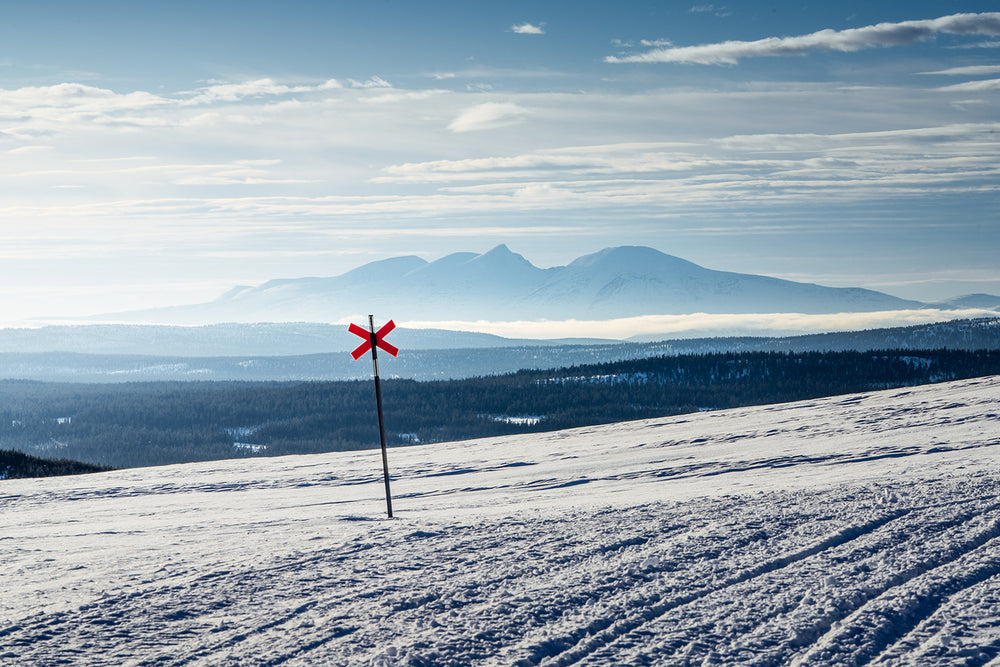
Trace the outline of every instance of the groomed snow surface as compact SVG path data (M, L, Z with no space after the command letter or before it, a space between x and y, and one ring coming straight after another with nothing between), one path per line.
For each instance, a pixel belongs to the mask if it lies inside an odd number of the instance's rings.
M0 663L16 665L441 665L984 664L1000 660L1000 376L924 387L626 423L545 434L391 449L395 519L386 519L378 451L189 464L64 478L0 481Z

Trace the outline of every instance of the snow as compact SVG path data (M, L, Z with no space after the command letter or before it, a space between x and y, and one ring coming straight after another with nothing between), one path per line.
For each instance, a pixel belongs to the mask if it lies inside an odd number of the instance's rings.
M984 664L1000 657L1000 376L928 386L512 437L391 449L394 519L386 519L379 451L210 462L39 480L5 480L0 486L0 579L0 664L177 665L251 664L255 665Z

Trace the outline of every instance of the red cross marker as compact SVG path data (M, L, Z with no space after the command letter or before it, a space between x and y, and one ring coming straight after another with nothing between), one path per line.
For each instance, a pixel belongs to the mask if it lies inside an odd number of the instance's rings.
M398 353L398 349L384 341L384 337L396 327L392 319L375 332L373 316L369 314L369 329L367 330L351 322L348 331L366 340L352 352L353 359L357 360L367 352L371 351L372 357L380 440L386 496L387 513L389 518L393 518L385 431L377 356L377 347L381 349L395 357Z
M378 331L373 333L353 323L350 324L349 331L365 339L365 341L352 352L352 357L356 360L372 349L373 340L376 346L393 356L397 356L399 349L384 340L384 336L394 329L396 324L390 319L386 324L381 327Z

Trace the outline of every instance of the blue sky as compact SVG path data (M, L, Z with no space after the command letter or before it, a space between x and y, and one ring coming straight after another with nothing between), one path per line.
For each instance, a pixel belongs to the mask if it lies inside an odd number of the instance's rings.
M763 274L836 286L863 286L922 301L975 292L1000 293L1000 16L992 2L500 2L39 2L5 9L0 31L0 284L5 322L206 301L234 285L310 275L335 275L369 261L405 253L435 259L453 251L485 251L502 242L540 267L558 265L610 245L647 245L712 268Z

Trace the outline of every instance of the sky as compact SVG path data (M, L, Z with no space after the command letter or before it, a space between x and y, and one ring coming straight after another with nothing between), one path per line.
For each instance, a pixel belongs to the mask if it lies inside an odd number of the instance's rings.
M861 286L924 302L975 292L1000 294L1000 18L995 2L968 1L719 3L650 1L342 2L41 1L5 4L0 33L0 324L207 301L236 285L256 285L275 278L337 275L371 261L410 253L432 260L457 251L485 252L503 242L539 267L562 265L608 246L643 245L713 268L837 286Z

